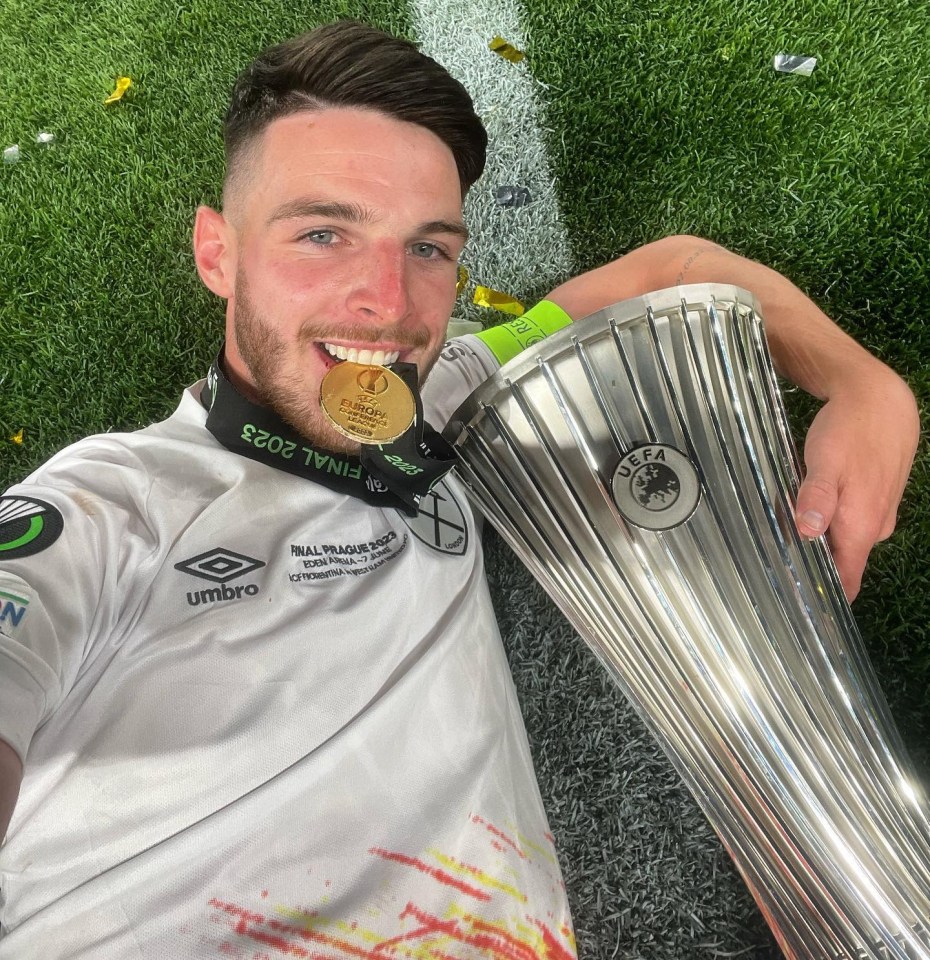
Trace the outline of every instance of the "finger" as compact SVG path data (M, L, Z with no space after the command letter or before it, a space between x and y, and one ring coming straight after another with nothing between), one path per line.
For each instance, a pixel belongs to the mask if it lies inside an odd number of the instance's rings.
M848 537L840 538L831 535L830 540L831 551L847 600L851 603L859 593L863 574L869 554L873 545L872 540L852 539Z
M798 531L802 536L813 538L823 534L832 521L837 506L838 492L837 484L824 476L816 474L809 474L802 483L797 498L795 514Z
M897 511L893 509L886 517L884 522L877 533L876 540L881 541L888 539L895 530L897 523Z

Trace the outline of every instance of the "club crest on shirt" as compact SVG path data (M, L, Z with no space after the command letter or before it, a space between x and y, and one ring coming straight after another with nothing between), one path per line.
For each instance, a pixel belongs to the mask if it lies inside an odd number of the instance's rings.
M0 561L17 559L37 554L53 544L62 533L64 525L62 514L51 504L34 498L18 496L2 496L0 500Z
M418 515L412 518L402 513L402 518L416 538L439 552L457 555L464 554L467 548L469 535L465 512L444 479L438 483L422 498Z

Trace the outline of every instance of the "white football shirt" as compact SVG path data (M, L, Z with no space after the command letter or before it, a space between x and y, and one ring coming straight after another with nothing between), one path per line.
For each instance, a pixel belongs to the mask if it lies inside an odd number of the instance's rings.
M527 739L484 578L478 528L459 481L451 474L426 497L419 518L380 508L225 450L206 429L200 382L187 389L172 417L138 432L92 436L66 448L0 499L0 733L26 760L21 793L0 858L0 960L192 960L202 958L570 958L576 955L564 887L533 771ZM459 402L495 369L493 356L469 336L448 345L423 394L427 418L438 429Z

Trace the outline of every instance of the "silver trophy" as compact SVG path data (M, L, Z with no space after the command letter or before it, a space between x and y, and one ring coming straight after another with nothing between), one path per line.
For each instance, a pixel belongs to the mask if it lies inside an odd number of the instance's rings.
M799 470L754 296L734 286L704 284L664 290L603 309L525 351L472 394L456 412L444 434L460 455L459 469L475 501L596 653L667 753L733 858L788 958L930 960L930 807L896 729L824 543L802 541L792 519Z

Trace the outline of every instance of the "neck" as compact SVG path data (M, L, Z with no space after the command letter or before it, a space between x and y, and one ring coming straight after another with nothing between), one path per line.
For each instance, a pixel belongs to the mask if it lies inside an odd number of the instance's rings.
M265 408L269 408L267 402L260 394L251 379L241 373L234 364L229 362L228 353L228 347L222 351L219 359L221 368L227 379L235 389L239 393L252 403Z

